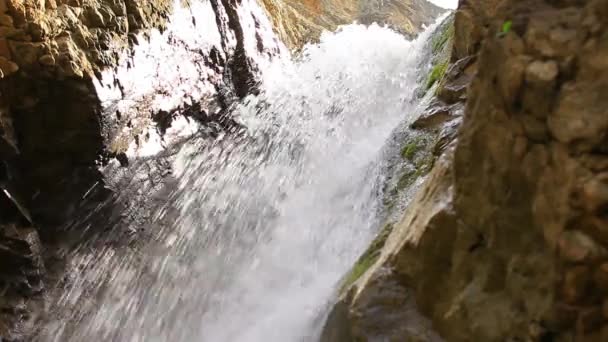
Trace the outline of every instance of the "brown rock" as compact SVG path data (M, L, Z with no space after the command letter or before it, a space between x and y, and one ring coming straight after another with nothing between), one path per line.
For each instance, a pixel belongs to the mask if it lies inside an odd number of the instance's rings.
M582 200L584 204L585 209L589 212L595 212L601 209L608 208L608 173L604 174L601 174L586 182L583 187L582 196Z
M48 66L52 66L55 65L55 60L53 56L49 54L48 54L41 56L39 60L40 64Z
M413 129L428 129L440 127L444 123L461 115L462 109L462 104L457 104L449 106L440 103L436 103L431 105L428 109L424 111L418 119L413 122L410 126Z
M0 37L4 37L8 39L23 40L27 40L27 35L24 30L15 28L13 27L0 27Z
M454 58L459 59L469 56L474 55L478 49L478 45L481 39L482 31L480 24L481 18L478 17L468 9L458 9L455 14L455 35L459 38L454 40L453 52Z
M9 113L8 109L0 109L0 157L13 157L18 154L19 151L17 146L17 142L15 137L15 133L13 125L13 121Z
M6 26L10 27L14 26L12 17L6 14L0 13L0 26Z
M505 70L499 73L500 90L506 102L510 104L514 103L523 83L525 70L530 58L527 56L517 56L517 57L508 59L505 64Z
M562 87L561 94L555 112L549 116L548 124L552 134L559 142L570 143L576 141L579 143L586 143L590 148L602 141L603 135L608 128L608 98L603 91L601 85L588 82L580 82L575 84L571 83L566 84Z
M576 266L566 271L564 279L562 291L564 299L567 303L573 304L581 300L585 295L587 290L590 283L590 274L588 266Z
M579 231L564 231L561 235L558 241L558 247L561 257L570 262L579 262L596 260L608 255L607 250L598 244L591 238L587 235Z
M124 1L116 0L111 0L109 5L113 12L114 12L116 16L126 16L127 13L126 8Z
M39 57L43 54L44 48L44 43L34 43L24 42L10 41L9 45L11 49L13 60L16 63L21 67L25 67L30 66L37 64Z
M543 57L555 57L557 54L555 47L551 43L549 39L547 30L546 23L541 21L536 20L531 23L525 35L525 39L527 44L531 48L534 53L539 55Z
M603 341L608 341L608 325L604 325L600 330L598 340L596 341L600 341L605 342Z
M595 286L605 292L608 293L608 263L604 263L601 265L595 270L593 279L594 281Z
M462 74L458 79L452 80L446 79L446 82L442 84L438 90L438 97L443 100L449 104L453 104L465 100L468 87L472 78L471 76L466 75Z
M93 7L89 7L85 9L85 15L87 22L86 21L87 26L95 28L98 27L104 27L106 26L106 22L104 17L97 8Z
M582 310L581 311L578 318L576 323L577 333L580 336L584 336L588 335L592 332L600 327L603 320L602 311L602 307L590 307Z
M116 20L116 16L110 7L106 6L107 5L103 5L99 8L99 12L103 18L103 21L107 27L115 27L117 24Z
M583 48L585 52L586 57L581 63L580 69L581 74L592 77L596 73L600 72L605 72L608 67L608 62L606 57L608 53L608 42L604 39L590 39L587 43Z
M8 60L4 57L0 57L0 70L2 70L3 74L4 77L8 76L14 73L19 70L19 66L13 62Z
M420 31L423 24L429 25L433 20L432 18L442 12L439 8L426 1L414 0L368 1L356 0L261 0L260 2L271 15L271 19L280 38L290 49L300 49L305 43L318 41L322 31L333 31L340 25L345 25L357 21L363 24L370 24L374 22L387 25L396 31L410 36ZM131 9L128 1L127 8L130 15L129 24L132 29L139 28L142 16ZM125 15L120 13L115 10L116 15Z
M63 5L59 5L57 9L58 14L67 24L72 25L77 25L78 21L78 15L79 14L75 13L75 9L70 7L71 6Z
M581 161L585 167L589 169L594 172L608 171L608 158L598 155L590 154L592 155L585 155L581 157Z
M604 245L608 245L608 220L599 216L591 215L584 215L586 216L579 217L575 219L572 225L575 229L579 229Z
M539 118L535 116L530 115L526 115L521 118L521 122L523 126L526 136L531 140L535 142L544 142L548 141L550 137L550 133L545 120L543 118Z
M57 5L56 0L46 0L46 4L45 8L47 9L51 9L53 10L57 8Z
M69 77L76 77L80 78L84 76L84 70L79 65L72 61L64 61L60 66L60 71L62 75Z
M570 327L576 321L579 314L580 309L578 307L560 302L556 304L554 314L554 318L556 322L561 329Z
M11 55L10 48L6 39L4 38L0 38L0 56L3 57L4 57L10 60L11 59Z
M554 61L542 61L536 60L529 64L526 70L526 81L539 86L551 87L554 83L558 75L559 71L558 64Z
M556 81L559 73L559 67L557 62L553 61L543 61L535 60L527 66L525 74L526 86L523 92L523 105L527 113L529 113L543 121L543 129L546 130L544 120L550 112L553 105Z

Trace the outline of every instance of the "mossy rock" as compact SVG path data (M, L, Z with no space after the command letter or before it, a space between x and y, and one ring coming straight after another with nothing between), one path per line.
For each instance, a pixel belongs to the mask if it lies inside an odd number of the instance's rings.
M415 143L409 143L402 149L401 154L404 159L408 159L409 160L413 159L414 156L418 147L417 146Z
M435 33L431 39L432 59L432 67L428 76L427 75L425 86L427 91L434 85L442 80L450 64L451 53L455 30L454 27L454 17L452 16L443 23Z
M426 82L426 88L427 90L431 88L435 83L440 82L443 78L446 72L449 65L449 61L445 61L435 65L432 69Z
M413 160L415 156L420 150L423 146L421 146L422 140L422 139L418 137L407 143L401 150L401 155L404 159L409 160Z
M406 170L400 178L395 189L396 191L397 192L405 189L412 185L416 180L418 177L418 170Z
M400 154L403 159L406 163L396 175L396 182L391 185L386 184L384 190L385 196L383 201L386 211L390 213L394 208L399 195L402 191L407 189L414 184L419 177L426 175L431 168L434 158L432 148L436 137L428 136L419 134L409 138L407 142L401 147Z
M445 24L441 27L439 33L434 36L431 41L432 47L432 52L436 55L440 53L447 47L449 48L453 40L455 31L453 18L447 20Z
M389 235L393 229L393 223L387 223L378 234L366 251L358 260L343 281L340 291L342 293L349 288L377 261Z

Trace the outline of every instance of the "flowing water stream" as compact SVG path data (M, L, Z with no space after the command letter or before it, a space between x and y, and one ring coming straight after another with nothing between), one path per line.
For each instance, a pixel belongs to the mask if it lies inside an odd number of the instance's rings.
M65 313L46 329L44 341L168 341L175 342L208 341L212 342L315 341L318 337L327 311L341 280L372 239L382 223L381 210L385 143L397 126L413 119L418 103L415 95L430 29L413 42L386 28L353 24L333 33L325 33L318 45L308 45L297 59L284 53L271 59L259 59L261 95L250 96L233 107L231 112L242 128L209 136L192 136L164 161L171 170L169 191L160 191L153 196L143 192L134 211L147 211L150 215L140 224L147 228L148 243L132 248L82 248L72 256L75 274L68 288L56 304ZM156 186L148 173L134 176L151 189ZM146 168L155 167L148 156ZM152 196L156 204L145 206Z

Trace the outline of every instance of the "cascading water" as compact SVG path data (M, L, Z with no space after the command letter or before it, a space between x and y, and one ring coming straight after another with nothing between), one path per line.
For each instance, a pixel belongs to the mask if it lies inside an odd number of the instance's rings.
M151 211L151 218L142 224L148 228L149 241L138 247L121 249L108 246L95 250L83 248L72 257L75 269L81 270L56 306L66 308L79 307L46 329L43 340L62 341L287 341L313 341L317 339L327 307L341 280L375 234L380 223L383 146L397 125L411 119L416 110L415 91L424 48L430 29L413 42L380 26L349 25L334 33L325 33L319 44L308 46L296 61L285 55L271 61L259 59L261 95L248 97L230 110L241 128L190 138L169 161L173 173L167 181L173 187L157 204L140 208ZM146 175L136 174L142 182L150 182ZM143 162L148 169L154 163Z

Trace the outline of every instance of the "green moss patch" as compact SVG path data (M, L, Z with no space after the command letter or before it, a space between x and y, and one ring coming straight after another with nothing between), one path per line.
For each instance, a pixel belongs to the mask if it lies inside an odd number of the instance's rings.
M418 177L418 171L416 170L408 170L401 176L398 182L396 187L396 191L400 191L407 188L413 184L416 180Z
M454 24L454 17L453 15L445 21L433 35L430 41L432 53L432 64L433 66L428 76L427 76L425 85L427 90L431 88L434 85L442 80L448 68L451 54L455 31Z
M419 150L418 141L412 141L404 146L401 151L401 155L404 159L411 160L413 159L417 151Z
M443 26L440 32L433 37L431 41L433 54L439 54L453 39L455 31L454 29L453 20L451 20Z
M446 72L449 65L447 61L436 64L432 69L430 74L428 78L427 77L426 88L427 90L431 88L435 83L441 81L443 78Z
M393 224L388 223L382 229L366 251L358 260L344 280L340 292L343 292L347 289L361 277L378 259L381 253L381 250L384 246L388 237L393 229Z
M401 154L402 158L408 160L413 161L416 156L419 152L423 152L427 146L427 142L424 136L416 136L404 145L401 150Z

